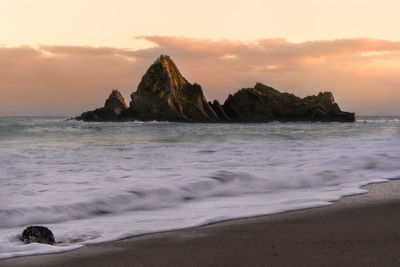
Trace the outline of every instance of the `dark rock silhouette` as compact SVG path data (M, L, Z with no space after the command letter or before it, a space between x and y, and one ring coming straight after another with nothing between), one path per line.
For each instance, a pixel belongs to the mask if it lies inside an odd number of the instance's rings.
M114 113L119 114L124 110L128 108L127 104L126 104L124 99L121 93L117 90L113 90L109 97L106 101L104 107L106 109L108 109L114 111Z
M316 96L310 96L303 98L298 97L292 94L286 93L282 93L261 83L257 83L254 88L241 89L233 95L230 95L223 105L223 108L228 117L233 121L242 122L267 122L275 120L280 121L329 121L352 122L356 119L354 113L342 112L339 107L335 102L331 92L320 93Z
M131 94L130 114L133 118L146 121L150 120L183 121L194 121L198 122L213 121L219 121L219 118L208 104L204 96L200 85L196 84L191 84L183 77L173 61L167 56L161 55L151 66L143 77L138 87L137 91Z
M87 121L105 121L134 120L151 121L149 120L188 122L267 122L275 120L280 121L328 121L355 122L355 114L341 111L339 107L335 102L331 92L320 93L316 96L301 98L289 93L282 93L272 88L257 82L254 88L241 89L237 93L229 96L222 106L216 99L211 103L205 99L201 86L195 83L191 84L185 79L169 56L161 55L150 67L142 78L136 92L131 93L131 100L129 108L118 90L114 90L106 101L104 107L91 111L86 112L75 119Z
M209 102L208 103L214 111L219 118L223 121L230 121L230 119L225 112L221 104L216 100L214 100L213 103Z
M112 92L106 101L104 107L92 111L85 112L75 119L81 120L88 121L111 121L120 119L122 114L128 107L121 93L117 90L113 90Z
M47 227L41 226L30 226L25 229L20 237L20 240L27 244L32 243L41 243L53 245L55 241L53 234Z

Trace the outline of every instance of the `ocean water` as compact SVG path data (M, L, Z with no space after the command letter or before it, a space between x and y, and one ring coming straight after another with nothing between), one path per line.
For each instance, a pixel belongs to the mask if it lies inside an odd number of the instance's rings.
M89 123L51 117L2 117L0 121L0 258L64 251L80 247L87 244L114 240L146 233L185 228L228 219L275 213L292 210L327 205L343 196L364 193L360 186L371 183L400 178L400 117L359 117L356 123L283 123L275 122L263 124L201 124L158 122L123 122ZM34 244L24 244L16 237L28 225L43 225L49 227L55 235L56 245Z

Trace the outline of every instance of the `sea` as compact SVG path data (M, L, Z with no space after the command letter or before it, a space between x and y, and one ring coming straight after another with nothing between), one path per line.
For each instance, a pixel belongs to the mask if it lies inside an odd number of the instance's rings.
M192 227L225 220L278 213L288 211L328 205L342 197L366 192L361 186L400 178L400 117L358 117L355 123L290 122L246 123L241 124L150 122L81 122L62 117L0 117L0 258L60 252L74 249L90 244L121 239L144 234ZM40 225L48 227L54 233L56 244L52 245L34 243L25 245L17 236L29 225Z

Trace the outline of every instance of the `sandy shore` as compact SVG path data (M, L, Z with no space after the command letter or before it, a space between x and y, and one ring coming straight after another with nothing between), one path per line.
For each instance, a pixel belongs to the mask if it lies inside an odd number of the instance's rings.
M400 266L400 181L392 181L387 183L370 185L365 187L370 193L340 199L330 206L259 217L236 220L177 231L140 236L119 241L87 246L78 250L57 254L15 258L0 261L0 266L146 266L313 266Z

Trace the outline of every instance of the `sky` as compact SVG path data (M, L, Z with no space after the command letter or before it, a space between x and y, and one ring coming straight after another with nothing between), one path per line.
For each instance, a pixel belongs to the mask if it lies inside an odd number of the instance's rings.
M113 88L120 89L128 102L146 70L160 53L170 55L186 78L201 85L205 95L210 100L217 99L223 102L229 94L242 88L251 87L257 82L262 82L281 91L286 91L303 97L321 91L332 91L341 108L362 115L400 115L400 15L400 1L389 0L371 1L347 0L259 1L255 0L237 1L180 1L174 0L164 1L46 0L0 0L0 116L19 115L58 115L73 116L102 105Z

